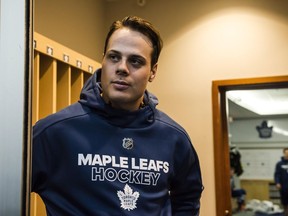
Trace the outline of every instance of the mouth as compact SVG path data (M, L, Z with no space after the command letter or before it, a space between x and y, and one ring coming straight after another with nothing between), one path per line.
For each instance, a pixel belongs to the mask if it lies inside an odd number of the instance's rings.
M123 91L124 90L128 89L130 85L126 82L121 80L115 80L117 81L113 81L111 82L113 87L117 90Z

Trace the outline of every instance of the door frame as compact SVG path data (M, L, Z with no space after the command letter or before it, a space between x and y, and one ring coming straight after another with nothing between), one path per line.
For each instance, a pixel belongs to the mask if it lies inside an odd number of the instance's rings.
M0 124L0 138L1 142L0 163L1 176L0 185L0 215L29 215L30 191L31 180L30 176L31 164L31 101L32 85L31 78L32 74L33 38L33 0L23 0L19 1L4 0L0 0L0 27L1 25L0 38L1 47L0 54L1 75L0 88L1 93ZM10 15L12 10L17 16Z
M238 79L224 80L218 80L212 81L212 98L213 120L213 131L214 153L215 186L216 200L216 216L231 216L232 214L231 198L230 185L230 164L228 134L227 117L227 113L226 92L230 90L243 90L260 89L279 88L288 87L288 76L277 76L273 77L247 78Z

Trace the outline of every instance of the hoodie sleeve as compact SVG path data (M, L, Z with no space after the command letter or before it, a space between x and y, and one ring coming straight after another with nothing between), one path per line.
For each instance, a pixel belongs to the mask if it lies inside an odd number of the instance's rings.
M45 182L48 176L48 167L46 162L44 161L47 161L47 156L44 145L42 144L41 139L38 135L38 137L33 136L32 155L32 189L31 187L32 192L40 193L39 192L43 188L45 184Z
M279 161L276 165L274 174L274 178L275 184L280 184L281 182L280 183L281 168L281 164Z
M179 167L176 167L177 170L173 179L170 193L171 195L172 208L173 216L198 216L200 207L200 199L203 188L201 174L198 157L191 143L187 143L187 147L186 151L182 151L182 155L178 155L181 153L177 153L177 157L181 159L181 163L179 163Z
M59 164L63 158L58 145L55 141L59 139L61 132L59 128L64 129L57 123L61 123L67 120L81 116L86 115L88 111L82 106L78 103L74 103L66 108L54 114L50 115L45 118L38 121L33 128L32 151L32 191L38 193L42 191L47 185L51 176L59 166Z

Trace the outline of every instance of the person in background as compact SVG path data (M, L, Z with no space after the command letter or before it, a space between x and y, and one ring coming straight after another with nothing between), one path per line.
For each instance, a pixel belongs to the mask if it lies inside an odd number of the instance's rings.
M155 79L158 66L158 60L162 47L162 41L158 32L151 23L139 17L129 16L120 21L115 21L111 26L106 38L102 63L102 68L98 69L88 80L83 88L78 102L37 122L33 130L32 185L32 190L40 195L44 202L48 215L103 216L119 215L152 216L199 216L200 200L203 189L199 159L187 133L181 126L164 113L156 108L158 102L157 98L146 89L147 85Z
M288 147L287 147L283 149L283 155L280 161L278 162L277 163L275 168L274 179L276 186L279 190L280 192L281 202L283 206L285 216L288 216Z
M231 195L233 199L234 197L237 201L237 207L236 212L245 210L245 201L246 191L244 189L240 188L236 188L236 187L234 179L235 173L235 169L234 167L230 167L230 177Z

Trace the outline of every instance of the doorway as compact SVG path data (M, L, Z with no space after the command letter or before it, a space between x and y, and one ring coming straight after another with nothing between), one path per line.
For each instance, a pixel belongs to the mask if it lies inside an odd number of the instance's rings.
M232 214L231 195L230 188L230 158L229 137L227 109L227 97L226 95L227 91L236 90L268 89L277 88L283 88L288 87L288 76L279 76L275 77L252 78L244 79L224 80L212 81L212 95L213 117L214 153L215 184L216 192L216 212L217 216L222 216L224 215L231 216Z

